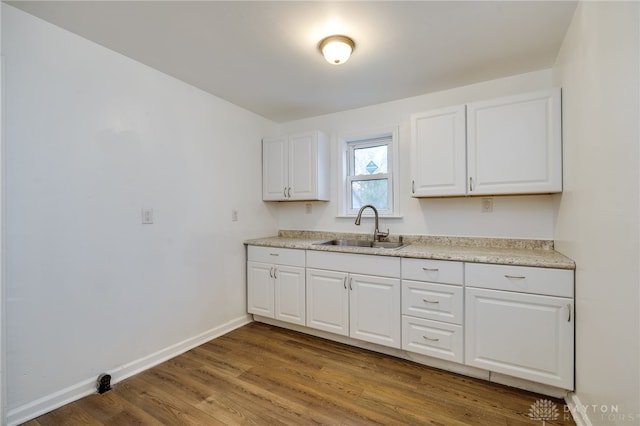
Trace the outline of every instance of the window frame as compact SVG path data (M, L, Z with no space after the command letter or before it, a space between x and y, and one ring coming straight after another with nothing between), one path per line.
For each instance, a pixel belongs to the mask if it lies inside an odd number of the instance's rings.
M339 137L342 168L341 173L341 183L339 187L340 197L339 216L346 217L355 217L359 209L351 209L352 191L352 182L383 179L388 179L388 208L383 209L376 206L380 216L389 217L400 217L399 206L398 169L398 126L385 128L344 134ZM355 149L377 146L387 145L387 172L368 175L354 175L355 166L352 160ZM373 216L372 211L368 209L364 212L364 216Z

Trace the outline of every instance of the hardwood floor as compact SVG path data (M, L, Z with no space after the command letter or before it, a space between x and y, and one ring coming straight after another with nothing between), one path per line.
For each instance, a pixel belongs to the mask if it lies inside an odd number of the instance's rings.
M558 420L546 420L547 425L575 425L569 414L563 413L564 401L450 373L392 357L259 323L252 323L115 385L111 391L101 395L92 395L25 423L32 426L59 425L233 425L240 424L273 425L277 424L294 425L322 424L335 425L543 425L542 421L529 418L531 406L539 399L552 400L558 411Z

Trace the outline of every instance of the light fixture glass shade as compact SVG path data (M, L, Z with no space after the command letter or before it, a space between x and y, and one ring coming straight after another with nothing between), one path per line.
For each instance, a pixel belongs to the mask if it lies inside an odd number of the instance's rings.
M321 41L319 46L320 50L327 61L328 62L335 65L342 64L348 60L355 46L353 40L345 36L337 35L325 38Z

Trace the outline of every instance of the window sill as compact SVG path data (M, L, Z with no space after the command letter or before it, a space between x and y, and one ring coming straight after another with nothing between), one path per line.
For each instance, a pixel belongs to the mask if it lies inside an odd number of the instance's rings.
M404 216L398 214L388 215L384 215L380 214L378 219L402 219L403 217ZM357 216L357 214L349 215L341 214L336 216L336 218L341 219L355 219ZM369 214L363 214L363 218L374 218L374 216Z

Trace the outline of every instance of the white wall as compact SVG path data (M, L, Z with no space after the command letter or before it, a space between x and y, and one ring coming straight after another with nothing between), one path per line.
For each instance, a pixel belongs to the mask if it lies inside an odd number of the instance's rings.
M114 380L176 350L246 321L244 239L277 232L277 221L273 208L261 202L261 136L273 131L273 123L129 59L3 4L2 45L6 59L7 253L7 324L8 410L12 422L92 388L99 372L114 372ZM154 209L154 225L141 225L142 207ZM231 222L231 208L239 209L239 222Z
M319 128L332 136L332 173L331 202L313 202L313 214L305 214L305 202L290 202L277 204L280 229L306 229L366 233L372 232L374 227L367 221L359 227L355 226L352 219L338 218L337 189L341 154L338 149L339 134L399 125L400 151L400 199L402 219L381 219L380 229L389 228L392 234L422 234L439 235L553 239L555 217L552 196L547 195L494 197L493 213L481 213L481 198L459 198L415 199L410 197L410 114L437 108L552 87L551 69L491 81L358 109L286 123L282 125L283 132L288 133Z
M4 101L4 56L2 52L1 31L0 32L0 424L6 417L6 359L5 355L6 341L5 291L5 273L6 269L5 248L5 189L5 145L4 128L5 130L4 117L5 108ZM2 9L0 6L0 30L2 19Z
M10 419L17 420L86 390L101 371L123 372L129 365L143 367L148 355L168 353L174 345L193 341L245 320L244 239L274 234L278 228L370 232L369 223L357 228L351 219L337 219L337 136L342 133L396 125L400 128L400 178L402 219L383 219L380 227L398 233L556 239L557 248L577 261L577 394L584 404L616 404L626 412L640 413L640 321L639 317L640 189L638 139L638 4L580 4L555 68L536 72L335 114L288 123L281 127L167 76L2 4L2 52L6 57L6 206L8 407ZM494 197L494 213L480 213L480 198L414 199L409 196L409 115L413 112L556 86L563 86L565 166L565 192L560 196ZM332 202L313 202L313 214L305 215L305 203L261 203L261 136L316 128L333 135ZM154 208L155 224L140 225L140 208ZM239 209L240 222L230 222L232 208Z
M640 4L636 2L584 2L579 5L553 71L555 83L563 87L563 124L565 188L561 197L557 197L558 213L555 238L557 249L576 260L576 394L580 402L587 406L586 413L592 424L640 425L640 274L639 270L640 250L640 156L640 86ZM602 408L617 407L618 413L610 417L601 415Z

